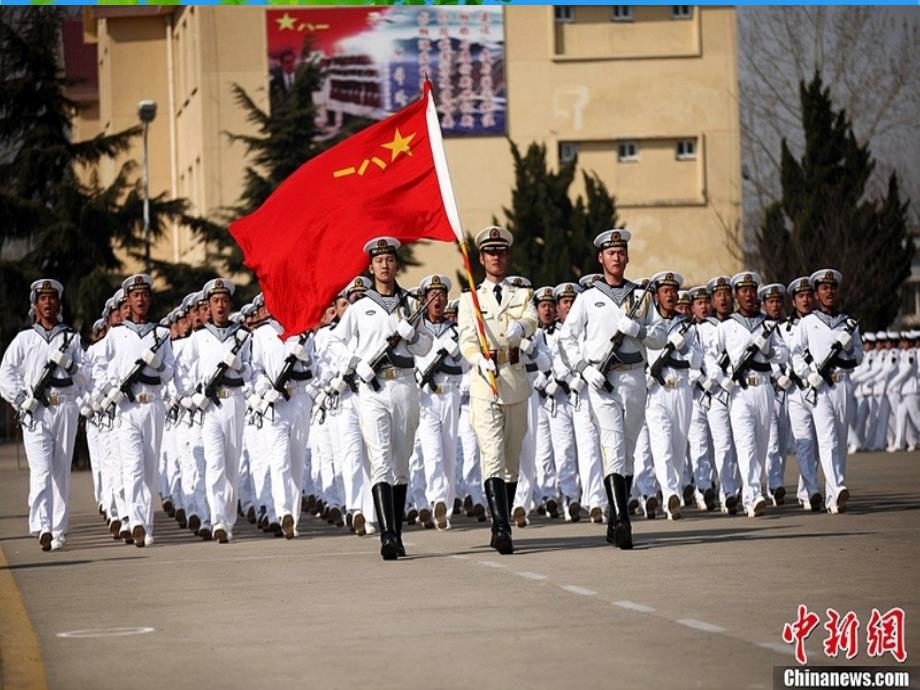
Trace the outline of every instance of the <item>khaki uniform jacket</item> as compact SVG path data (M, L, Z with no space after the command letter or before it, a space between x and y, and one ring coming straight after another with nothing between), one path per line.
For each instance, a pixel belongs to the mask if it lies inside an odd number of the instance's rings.
M524 401L532 394L532 388L526 372L522 355L517 365L508 364L508 354L511 346L505 334L513 321L520 321L524 328L526 337L532 337L537 327L538 319L531 289L515 286L507 281L502 282L502 305L498 306L493 291L494 285L486 281L477 289L489 349L498 351L497 376L500 403L512 404ZM477 365L481 354L471 294L465 293L461 296L458 314L459 344L462 355L472 366L470 377L470 395L474 398L492 400L492 392L487 379L480 373Z

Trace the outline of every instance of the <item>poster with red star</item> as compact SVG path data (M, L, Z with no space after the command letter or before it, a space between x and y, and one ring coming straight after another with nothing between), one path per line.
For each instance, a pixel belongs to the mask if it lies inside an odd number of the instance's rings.
M432 81L440 124L445 136L470 135L503 135L506 131L506 90L504 72L503 8L497 6L463 7L394 6L390 7L323 7L270 10L266 14L272 104L278 104L292 91L298 66L305 60L317 60L326 75L319 90L313 93L317 109L317 122L324 138L334 136L352 117L380 121L419 97L426 76Z

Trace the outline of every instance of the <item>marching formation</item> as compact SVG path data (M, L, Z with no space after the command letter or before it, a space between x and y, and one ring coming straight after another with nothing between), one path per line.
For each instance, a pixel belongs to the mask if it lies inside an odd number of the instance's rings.
M637 283L627 278L630 232L618 227L593 239L601 272L536 290L526 278L508 275L513 235L492 225L475 237L486 279L473 291L450 302L451 279L435 273L409 291L396 282L398 240L382 236L367 243L368 271L344 287L315 329L287 338L260 295L234 312L232 281L215 277L157 322L150 321L153 282L147 274L131 275L106 303L88 348L60 318L64 287L51 278L33 282L30 297L32 326L14 338L0 363L0 393L19 413L30 470L29 528L45 551L64 547L68 526L69 474L80 415L84 416L96 500L113 538L140 547L153 545L157 504L192 536L227 544L243 520L270 535L295 539L303 511L362 536L378 533L383 560L405 557L404 524L446 531L461 516L491 524L491 548L513 554L512 528L525 528L535 513L558 519L606 524L606 540L620 549L633 548L632 518L681 520L691 510L757 517L786 502L786 455L795 454L799 473L794 499L807 511L842 513L848 508L847 452L915 449L920 437L919 331L861 334L857 321L837 309L841 273L825 268L786 284L766 284L751 270L687 288L679 273L665 270Z

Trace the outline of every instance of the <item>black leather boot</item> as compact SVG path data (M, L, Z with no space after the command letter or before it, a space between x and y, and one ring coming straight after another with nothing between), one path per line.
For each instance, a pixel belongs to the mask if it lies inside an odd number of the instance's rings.
M509 509L514 506L514 502L516 494L517 486L518 482L507 482L505 483L507 498L507 504L509 507Z
M604 477L604 485L608 501L609 511L606 537L606 541L611 544L615 544L615 531L617 511L614 497L613 478L612 474Z
M503 479L491 478L485 481L486 494L493 520L493 532L492 545L500 554L505 555L514 553L509 516L509 508L507 487Z
M629 495L627 478L618 474L613 474L608 476L612 484L612 491L616 516L613 537L615 546L625 551L633 548L631 525L628 509L628 499Z
M394 501L395 528L397 543L397 553L399 557L405 557L406 553L402 538L402 526L408 487L405 483L404 485L395 485L393 489Z
M394 493L393 486L383 481L372 486L372 491L378 523L380 527L381 555L384 560L395 560L398 556L398 541L395 529L394 500Z

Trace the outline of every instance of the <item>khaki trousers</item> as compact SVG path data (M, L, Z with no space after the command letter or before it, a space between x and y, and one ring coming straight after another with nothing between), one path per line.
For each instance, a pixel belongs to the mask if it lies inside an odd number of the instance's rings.
M483 483L490 478L498 478L510 482L517 481L522 443L527 427L528 400L512 404L494 404L488 399L470 397L470 420L479 444Z

